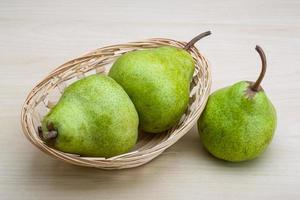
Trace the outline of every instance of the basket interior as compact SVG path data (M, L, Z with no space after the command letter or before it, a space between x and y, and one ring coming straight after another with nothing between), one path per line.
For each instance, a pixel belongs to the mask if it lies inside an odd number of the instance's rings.
M126 52L156 47L164 45L169 45L178 47L182 47L186 43L165 39L152 39L147 41L141 42L130 43L122 45L115 45L95 50L80 57L70 61L62 65L56 69L47 77L35 87L29 95L24 106L24 112L27 136L33 143L41 149L45 149L53 154L63 154L70 156L79 157L79 155L69 154L60 152L45 145L38 135L37 127L41 125L41 121L48 112L58 101L65 88L74 82L84 77L97 73L102 73L107 74L113 62L120 56ZM179 122L174 127L167 131L159 134L139 133L138 141L135 147L131 152L110 158L87 158L94 160L116 160L122 158L129 158L134 154L135 156L142 155L153 152L163 151L166 147L164 143L173 139L177 140L183 135L182 131L188 132L187 126L191 126L190 121L199 115L197 107L205 103L210 89L210 81L208 69L208 64L205 58L200 55L197 49L193 47L190 52L196 62L195 71L191 82L189 106Z

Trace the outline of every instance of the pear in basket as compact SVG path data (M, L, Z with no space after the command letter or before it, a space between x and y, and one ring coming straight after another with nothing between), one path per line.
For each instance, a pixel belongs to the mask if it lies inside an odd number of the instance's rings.
M157 133L165 131L175 125L180 119L187 108L189 99L190 89L190 82L194 73L195 63L189 52L190 48L201 38L211 34L209 31L199 35L189 42L184 48L180 48L169 46L165 46L144 50L131 51L119 57L113 65L109 73L109 75L121 85L127 93L133 102L139 114L140 126L141 129L146 132Z
M64 92L59 101L42 120L42 125L39 129L42 139L47 143L64 152L78 154L84 156L89 156L110 157L128 152L136 143L138 132L138 115L132 102L122 87L111 78L104 75L92 75L75 82L67 87Z

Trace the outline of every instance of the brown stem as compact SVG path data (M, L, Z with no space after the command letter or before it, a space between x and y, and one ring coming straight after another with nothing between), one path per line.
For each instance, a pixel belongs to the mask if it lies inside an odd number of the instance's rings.
M57 137L57 131L50 131L48 132L43 134L43 137L44 141L48 141Z
M46 142L57 137L58 133L54 128L53 124L51 123L50 122L47 126L48 132L43 132L42 128L39 125L38 129L39 135L42 140Z
M261 83L264 77L266 70L267 65L266 58L265 54L263 50L260 46L256 45L256 48L255 48L258 53L259 53L262 63L261 71L259 76L255 83L251 86L251 89L254 91L258 91Z
M185 45L184 49L188 51L195 43L204 37L209 36L207 35L211 35L211 31L207 31L207 32L202 33L193 38L192 40Z

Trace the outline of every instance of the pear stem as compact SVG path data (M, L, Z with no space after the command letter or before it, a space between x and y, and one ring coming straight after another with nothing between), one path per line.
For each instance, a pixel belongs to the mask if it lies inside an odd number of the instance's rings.
M188 51L194 44L204 37L209 36L207 35L211 35L211 31L207 31L207 32L202 33L193 38L192 40L185 45L184 49Z
M251 86L251 88L252 90L257 92L259 89L261 83L265 75L266 69L267 67L266 56L263 50L260 46L256 45L256 48L255 48L258 53L259 53L262 63L261 71L259 76L255 83Z
M43 134L43 137L44 141L48 141L57 137L57 131L50 131L48 132L46 133L48 134Z
M47 132L43 132L43 131L41 127L42 126L38 126L38 130L40 138L44 141L46 142L57 137L58 133L57 131L53 129L53 125L48 125L48 127L46 127L50 130Z

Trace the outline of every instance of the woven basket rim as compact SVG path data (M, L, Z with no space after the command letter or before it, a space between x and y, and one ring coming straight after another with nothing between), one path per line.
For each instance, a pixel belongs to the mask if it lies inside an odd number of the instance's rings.
M37 140L36 138L32 137L32 133L28 124L28 107L35 96L41 91L41 87L46 85L47 81L51 80L62 73L69 65L78 61L82 61L84 62L98 55L105 55L100 53L108 50L119 49L130 46L133 48L142 49L152 48L146 45L159 45L157 44L173 46L182 47L187 43L171 39L163 38L150 38L150 39L106 46L90 51L78 57L68 61L51 71L48 75L36 84L26 97L26 99L22 107L21 116L21 123L24 135L34 145L44 152L65 161L73 164L94 167L104 169L115 169L135 167L144 164L148 162L160 154L187 133L194 125L203 110L209 95L211 87L211 77L210 64L206 58L202 55L196 47L191 47L191 52L197 54L202 60L205 65L205 71L207 75L206 80L206 85L201 105L196 107L194 111L194 114L187 124L176 134L171 134L167 139L148 149L136 153L136 151L130 152L110 158L88 157L76 156L78 155L65 153L49 147ZM173 128L168 131L168 135L173 129ZM123 163L117 163L117 161L122 161Z

